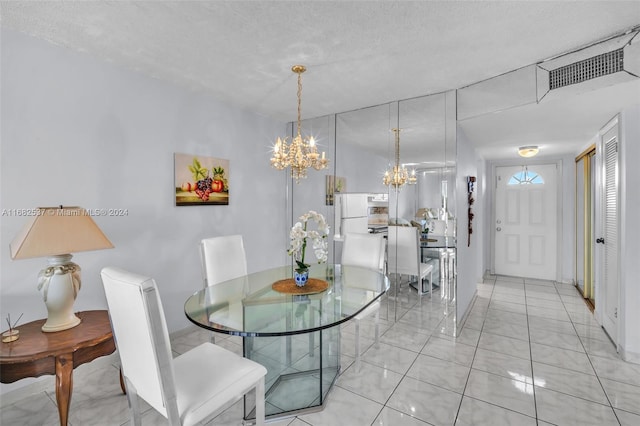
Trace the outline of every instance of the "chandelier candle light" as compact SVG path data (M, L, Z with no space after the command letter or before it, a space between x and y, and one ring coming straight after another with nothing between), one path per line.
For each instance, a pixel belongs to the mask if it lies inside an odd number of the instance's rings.
M401 129L397 128L393 128L395 135L395 164L392 169L384 172L383 183L386 186L392 186L399 190L408 180L412 185L416 180L414 171L413 179L410 179L408 171L405 167L400 165L400 143L399 134Z
M294 65L291 70L298 75L297 79L298 83L297 98L297 134L288 146L286 137L282 139L278 137L273 149L274 151L270 161L272 166L279 170L291 167L291 176L299 183L300 178L306 178L307 174L307 168L312 167L316 170L321 170L326 168L328 164L324 150L320 158L314 137L307 137L303 138L301 135L301 95L302 89L301 74L306 71L306 67L302 65Z
M329 233L329 226L323 215L314 211L311 211L299 217L300 221L295 224L292 228L290 234L291 246L287 253L292 256L296 263L297 267L294 272L295 281L297 286L301 287L305 285L308 279L308 270L310 265L305 262L305 254L307 246L307 238L311 238L315 256L319 264L327 262L328 254L328 246L327 237ZM317 223L317 230L307 230L307 226L310 218Z

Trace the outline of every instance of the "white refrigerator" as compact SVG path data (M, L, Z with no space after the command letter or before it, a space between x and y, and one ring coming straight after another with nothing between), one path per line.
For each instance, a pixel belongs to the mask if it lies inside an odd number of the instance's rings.
M335 194L334 207L335 205L335 231L334 240L341 241L346 233L368 233L368 193L352 193L350 194Z

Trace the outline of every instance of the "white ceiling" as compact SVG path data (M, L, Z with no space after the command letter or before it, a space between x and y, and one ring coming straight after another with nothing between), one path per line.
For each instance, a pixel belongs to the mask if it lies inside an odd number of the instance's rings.
M123 1L67 2L1 1L0 10L1 25L198 91L206 91L220 100L285 121L296 120L296 77L289 69L295 63L305 64L309 70L303 75L302 117L316 117L458 88L589 45L640 24L640 1L527 1L523 2L453 1L293 1ZM608 90L599 90L546 103L528 106L466 120L461 124L485 159L515 158L515 146L534 143L542 145L545 154L571 154L585 144L610 117L626 105L640 101L639 83L627 83Z

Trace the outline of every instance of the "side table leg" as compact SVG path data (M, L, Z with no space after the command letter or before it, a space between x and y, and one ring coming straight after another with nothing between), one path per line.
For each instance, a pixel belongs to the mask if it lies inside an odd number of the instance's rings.
M59 417L61 426L67 426L69 409L73 386L72 374L73 370L73 353L58 355L55 360L56 378L56 400L58 405Z

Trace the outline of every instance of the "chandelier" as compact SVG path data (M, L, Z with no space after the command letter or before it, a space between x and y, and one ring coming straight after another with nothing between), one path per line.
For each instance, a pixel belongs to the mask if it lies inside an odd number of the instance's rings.
M410 177L409 173L405 167L400 165L400 144L399 133L401 129L397 128L393 128L395 135L395 164L392 169L385 171L383 179L383 184L386 186L392 186L398 189L406 183L415 184L417 180L415 174L415 169Z
M324 169L328 166L328 161L325 157L325 152L322 152L321 158L318 153L315 141L313 137L307 137L303 138L301 135L301 95L302 89L301 78L301 74L306 71L306 67L302 65L294 65L291 70L298 75L297 80L297 134L292 140L290 146L287 142L287 138L282 139L278 137L273 149L273 155L270 160L272 166L279 170L291 167L291 176L299 183L300 178L306 178L307 174L307 168L313 167L316 171Z

